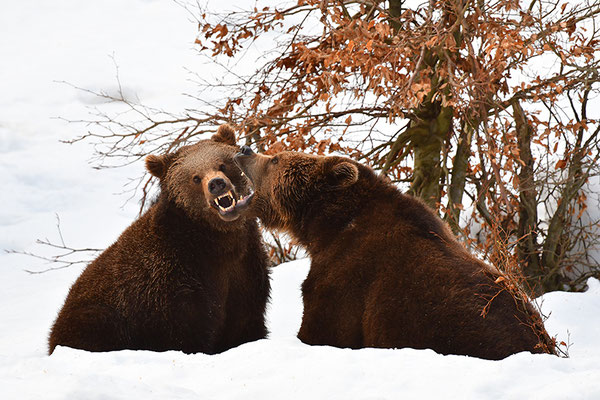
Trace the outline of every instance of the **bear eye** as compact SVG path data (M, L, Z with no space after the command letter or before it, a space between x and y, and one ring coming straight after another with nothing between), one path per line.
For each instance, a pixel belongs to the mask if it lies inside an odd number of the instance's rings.
M225 164L221 164L219 167L219 171L224 172L225 172L226 167Z
M194 175L193 177L193 181L195 184L199 184L201 182L201 178L197 175Z
M274 157L271 159L271 163L274 164L278 164L279 160L279 158L278 157Z

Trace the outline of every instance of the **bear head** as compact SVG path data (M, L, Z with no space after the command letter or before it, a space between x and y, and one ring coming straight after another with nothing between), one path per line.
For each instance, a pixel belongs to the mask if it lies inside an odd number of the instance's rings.
M242 215L250 203L253 196L250 185L234 161L234 156L239 149L235 144L235 135L233 129L226 125L222 125L211 139L201 141L195 144L182 147L175 152L159 156L149 155L146 159L146 169L160 181L161 195L165 195L167 199L185 212L191 219L200 219L215 223L219 226L219 221L234 221Z
M330 207L343 207L345 192L358 181L359 169L356 162L346 158L332 156L328 157L312 155L296 152L286 151L271 156L254 153L248 146L243 146L235 158L236 163L252 183L255 192L254 207L265 226L272 229L278 229L293 231L292 225L299 223L308 212L318 212L328 207L329 211L336 212Z

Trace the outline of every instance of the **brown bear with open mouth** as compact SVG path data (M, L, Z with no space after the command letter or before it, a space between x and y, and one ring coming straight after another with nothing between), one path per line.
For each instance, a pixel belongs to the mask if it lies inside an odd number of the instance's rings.
M161 156L148 156L145 163L149 172L160 180L161 192L154 204L120 236L118 240L89 265L73 285L50 333L49 346L50 354L59 345L93 351L104 351L124 349L181 350L187 353L218 353L246 342L264 338L267 333L264 316L270 288L267 257L255 218L247 216L246 210L252 200L251 188L232 158L237 151L233 129L222 125L211 140L203 140L193 145L183 147L174 153Z
M419 200L403 194L392 184L367 167L347 158L316 156L293 152L284 152L271 156L255 154L245 145L235 160L253 184L255 192L254 205L259 217L267 228L285 230L306 248L312 260L309 274L302 286L304 313L298 337L307 344L355 348L368 347L434 349L437 353L467 355L489 359L501 359L518 352L554 353L554 345L544 328L540 316L529 303L516 301L501 281L499 272L472 256L457 240L440 218Z

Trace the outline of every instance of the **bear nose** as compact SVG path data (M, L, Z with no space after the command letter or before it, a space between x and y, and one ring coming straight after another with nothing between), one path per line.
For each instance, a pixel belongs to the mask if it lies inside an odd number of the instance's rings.
M226 187L227 186L225 180L221 178L213 178L213 179L209 181L208 186L209 192L214 195L218 195L222 193Z
M255 153L253 151L249 146L246 145L243 145L242 147L241 145L240 152L241 154L247 156L249 156Z

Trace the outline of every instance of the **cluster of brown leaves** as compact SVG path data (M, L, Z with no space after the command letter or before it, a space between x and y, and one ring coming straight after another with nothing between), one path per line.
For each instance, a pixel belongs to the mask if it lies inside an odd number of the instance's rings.
M577 7L565 3L551 15L544 9L536 10L535 1L530 9L524 9L515 1L504 0L495 2L441 1L411 9L402 9L399 15L391 16L384 2L302 0L289 8L254 10L246 15L234 14L216 24L203 20L197 42L214 56L233 56L263 34L274 30L289 38L282 53L262 67L257 78L251 82L253 96L231 98L222 110L254 129L261 128L266 147L274 146L278 137L286 137L285 148L317 149L323 142L306 140L314 129L335 123L349 126L361 116L384 118L390 123L406 117L423 102L437 100L453 109L456 116L463 119L482 120L506 107L509 98L553 102L565 90L579 83L592 67L598 47L596 38L590 38L582 24L599 12L593 6ZM530 61L548 56L557 57L565 68L542 77L514 80L511 76L523 73ZM308 35L302 33L315 26L322 29L320 34ZM331 136L342 136L334 131Z

